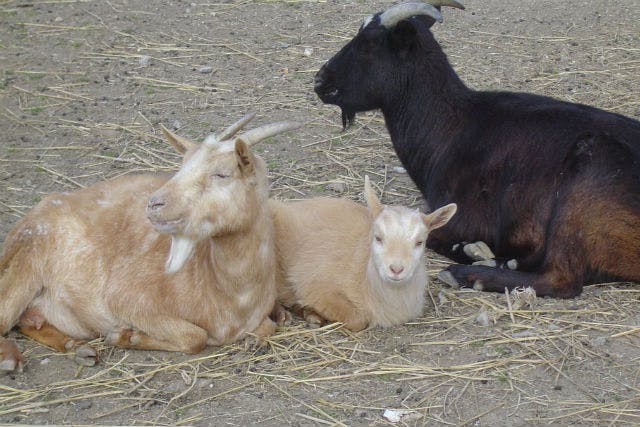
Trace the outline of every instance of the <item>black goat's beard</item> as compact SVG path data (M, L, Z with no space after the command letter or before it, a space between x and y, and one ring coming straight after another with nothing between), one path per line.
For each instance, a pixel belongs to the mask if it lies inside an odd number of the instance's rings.
M355 111L350 110L346 109L343 107L341 107L342 117L343 130L345 130L352 125L355 119L355 115L356 115Z

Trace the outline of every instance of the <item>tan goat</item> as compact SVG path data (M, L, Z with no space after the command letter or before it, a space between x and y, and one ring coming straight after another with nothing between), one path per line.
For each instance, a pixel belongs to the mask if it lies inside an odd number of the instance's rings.
M273 217L276 236L276 251L278 259L278 299L284 306L302 308L304 317L313 324L326 320L343 322L350 330L358 331L370 326L386 327L403 323L421 315L424 303L424 294L427 281L424 256L426 239L430 231L446 224L456 212L456 204L445 206L428 215L403 207L382 205L369 184L369 179L365 177L365 191L366 207L345 199L320 198L287 203L270 200L269 205ZM285 313L277 310L274 314L282 322Z
M276 297L273 226L267 210L268 186L264 161L249 150L249 144L298 126L292 123L278 123L261 127L232 138L252 116L247 116L230 127L219 137L210 137L202 144L196 144L163 129L165 136L184 157L182 167L172 178L148 175L122 177L100 183L73 193L51 194L36 206L9 232L0 256L0 369L14 370L22 360L15 343L2 337L17 323L22 333L59 351L76 350L77 361L86 364L95 363L96 351L82 342L104 335L109 344L131 348L196 353L211 345L233 342L248 333L265 336L274 332L274 324L268 317Z

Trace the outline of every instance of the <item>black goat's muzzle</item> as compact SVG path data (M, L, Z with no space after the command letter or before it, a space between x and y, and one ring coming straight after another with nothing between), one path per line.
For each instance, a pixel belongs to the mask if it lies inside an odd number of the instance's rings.
M337 104L339 91L335 85L332 77L325 64L321 68L316 74L314 78L314 90L321 100L325 103L333 104Z

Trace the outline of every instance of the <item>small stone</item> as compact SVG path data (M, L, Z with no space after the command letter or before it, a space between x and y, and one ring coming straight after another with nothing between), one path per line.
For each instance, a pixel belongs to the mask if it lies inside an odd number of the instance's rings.
M59 16L55 18L54 21L55 22L62 22L63 20L63 18Z
M204 74L208 74L213 72L213 67L211 66L202 66L197 69L197 71L200 73Z
M599 336L592 341L593 346L602 346L606 344L606 340L608 339L604 336Z
M173 121L172 125L171 125L174 130L177 130L181 128L182 126L181 122L177 120Z
M344 182L338 181L337 182L333 182L328 184L326 187L329 190L337 193L340 194L344 193L346 190L346 186Z
M149 55L145 55L141 57L140 57L138 61L139 63L142 67L146 67L149 65L151 58Z
M92 407L92 401L88 400L81 400L78 404L78 409L84 410L88 409Z
M476 322L480 325L486 327L490 325L490 322L489 315L486 310L482 309L479 313L476 318Z
M392 168L393 172L400 173L404 174L405 173L407 172L405 168L400 166L395 166Z
M313 51L313 49L308 47L306 48L305 48L303 52L303 56L310 57L312 55Z

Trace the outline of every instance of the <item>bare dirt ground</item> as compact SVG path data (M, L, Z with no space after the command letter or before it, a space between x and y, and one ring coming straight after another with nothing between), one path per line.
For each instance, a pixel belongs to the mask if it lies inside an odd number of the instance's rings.
M206 350L195 357L161 352L126 351L102 346L99 366L80 368L71 360L12 332L29 360L23 372L0 376L0 423L40 424L341 425L385 425L384 409L408 410L400 425L620 425L640 423L640 287L629 284L608 284L590 287L576 300L539 299L531 303L520 303L517 297L447 289L434 276L447 261L430 256L431 282L424 317L402 327L351 334L336 325L313 331L300 321L279 330L262 349L245 348L244 344ZM257 124L292 118L306 123L303 130L264 142L258 149L269 165L274 198L302 198L322 194L359 198L365 172L373 178L385 202L420 206L419 194L400 170L379 113L361 114L350 130L342 133L338 109L322 105L311 90L315 71L356 32L364 15L386 8L391 1L168 1L88 0L0 1L0 239L17 220L48 191L65 191L130 172L172 171L179 159L159 137L160 122L198 141L249 111L258 112ZM516 0L466 0L467 11L445 10L445 22L433 29L461 77L473 88L523 90L591 104L640 119L640 4L635 0L526 1Z

